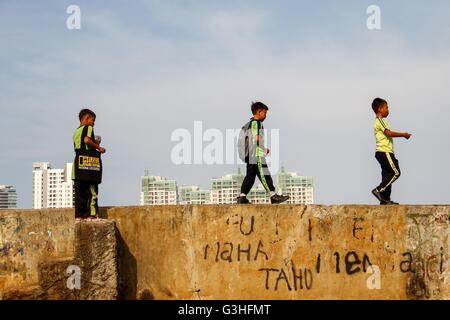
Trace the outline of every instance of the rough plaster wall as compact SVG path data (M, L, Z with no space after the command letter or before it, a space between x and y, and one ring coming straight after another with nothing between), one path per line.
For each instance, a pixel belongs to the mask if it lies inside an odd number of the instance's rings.
M108 217L116 221L122 241L127 246L122 264L122 284L133 284L122 289L123 298L188 299L442 299L449 299L449 207L445 206L271 206L167 206L124 208L112 208L108 210ZM382 288L377 290L377 274Z
M111 222L96 226L86 224L85 229L76 229L72 210L52 210L0 211L0 298L95 299L100 297L127 299L450 299L449 236L450 206L300 206L296 205L224 206L204 206L168 206L104 208L102 214L115 222L118 231ZM92 284L87 292L75 294L64 289L66 267L74 262L89 266L83 282Z
M57 209L51 209L47 210L14 210L0 211L0 299L2 299L2 288L23 288L38 284L38 264L43 259L73 257L74 222L73 211L69 209L65 210Z
M101 220L96 222L89 222L75 223L73 209L49 209L51 210L4 211L0 212L0 299L116 299L118 295L117 252L117 236L114 221ZM80 267L80 288L69 289L67 283L70 276L67 271L74 266Z

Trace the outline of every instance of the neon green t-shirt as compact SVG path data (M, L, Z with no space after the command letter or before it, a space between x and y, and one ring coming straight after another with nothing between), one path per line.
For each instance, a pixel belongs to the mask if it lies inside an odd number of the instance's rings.
M252 142L255 147L255 156L258 157L263 157L265 156L265 152L264 148L260 147L263 146L263 132L264 128L262 122L257 120L252 119L251 123L251 127L252 137L253 141ZM256 136L260 136L260 140L258 144L256 138Z
M389 126L386 120L382 118L377 117L375 120L374 127L374 131L376 142L376 151L391 153L394 153L393 140L392 138L387 136L385 133L386 129L390 130Z

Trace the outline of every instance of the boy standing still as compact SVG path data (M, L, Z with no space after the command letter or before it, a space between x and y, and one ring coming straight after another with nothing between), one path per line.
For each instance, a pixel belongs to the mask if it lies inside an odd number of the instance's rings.
M263 121L265 120L268 109L266 105L261 102L255 102L251 104L251 109L253 116L250 120L249 130L251 130L250 137L251 139L248 159L246 159L246 175L242 184L240 195L237 202L240 204L248 204L250 203L246 196L250 191L254 183L257 175L266 191L270 194L271 204L281 203L289 199L289 196L279 195L275 193L275 189L272 178L265 160L265 156L270 153L269 149L264 146L263 135Z
M98 210L98 184L91 183L78 180L73 169L72 176L72 180L74 180L75 200L75 217L77 221L85 218L97 218ZM82 141L87 149L91 148L101 153L105 153L107 151L96 142L93 128L95 124L96 116L94 112L88 109L82 109L79 113L80 126L74 131L73 140L75 152L81 148L83 144Z
M402 133L391 131L387 122L385 119L389 114L389 109L387 101L380 98L375 98L372 104L372 108L376 115L374 126L374 132L376 140L376 160L380 163L382 171L382 181L379 186L372 190L372 194L380 201L380 205L395 205L399 204L391 200L392 184L399 178L401 173L398 162L394 154L393 142L393 138L402 137L406 139L410 138L412 134L406 133Z

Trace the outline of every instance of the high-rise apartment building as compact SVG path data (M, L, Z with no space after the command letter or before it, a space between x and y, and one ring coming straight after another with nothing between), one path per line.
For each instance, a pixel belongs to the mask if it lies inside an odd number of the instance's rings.
M16 189L14 186L10 185L0 185L0 209L13 209L17 208L17 194Z
M229 174L219 178L211 178L211 204L236 204L236 199L240 194L241 187L244 177L240 170L240 168L236 174Z
M52 169L49 162L33 162L33 183L32 187L33 201L32 201L34 209L52 208L70 208L74 206L74 195L73 182L71 178L73 163L66 163L64 169Z
M270 204L270 197L269 195L262 185L258 185L255 187L253 187L247 196L247 199L253 204Z
M184 205L187 204L209 204L210 202L211 191L209 190L203 190L201 189L197 186L182 186L180 189L180 204Z
M278 176L278 181L277 185L280 190L280 193L290 196L289 200L285 203L294 204L314 204L314 197L313 178L310 176L300 176L293 172L286 172L283 166Z
M147 169L141 179L141 194L140 201L141 205L173 205L177 204L178 195L177 194L177 184L175 180L170 180L163 177L157 176L150 176Z

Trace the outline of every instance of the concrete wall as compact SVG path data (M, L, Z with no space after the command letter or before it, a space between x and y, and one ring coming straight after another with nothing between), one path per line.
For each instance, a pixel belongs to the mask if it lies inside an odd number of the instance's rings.
M101 215L114 221L117 229L118 277L118 298L125 299L450 299L449 230L450 206L299 206L295 205L225 206L170 206L105 208ZM39 283L39 261L46 261L50 257L64 260L74 256L74 231L73 210L56 210L34 211L0 211L0 293L7 297L16 288L31 287ZM113 241L110 236L104 238L107 243Z
M117 254L117 237L114 222L105 220L90 223L86 222L79 222L75 223L73 210L52 210L0 211L0 299L116 299L118 295Z
M169 206L122 208L112 208L107 211L108 218L115 221L121 237L121 242L126 245L121 253L123 263L120 268L122 298L155 299L450 299L449 232L449 221L450 207L446 206L263 206L212 206Z
M62 259L72 257L74 254L73 246L74 232L74 220L72 210L12 210L0 211L0 300L2 297L4 288L8 288L12 290L20 290L39 284L39 279L38 266L39 262L58 258Z

